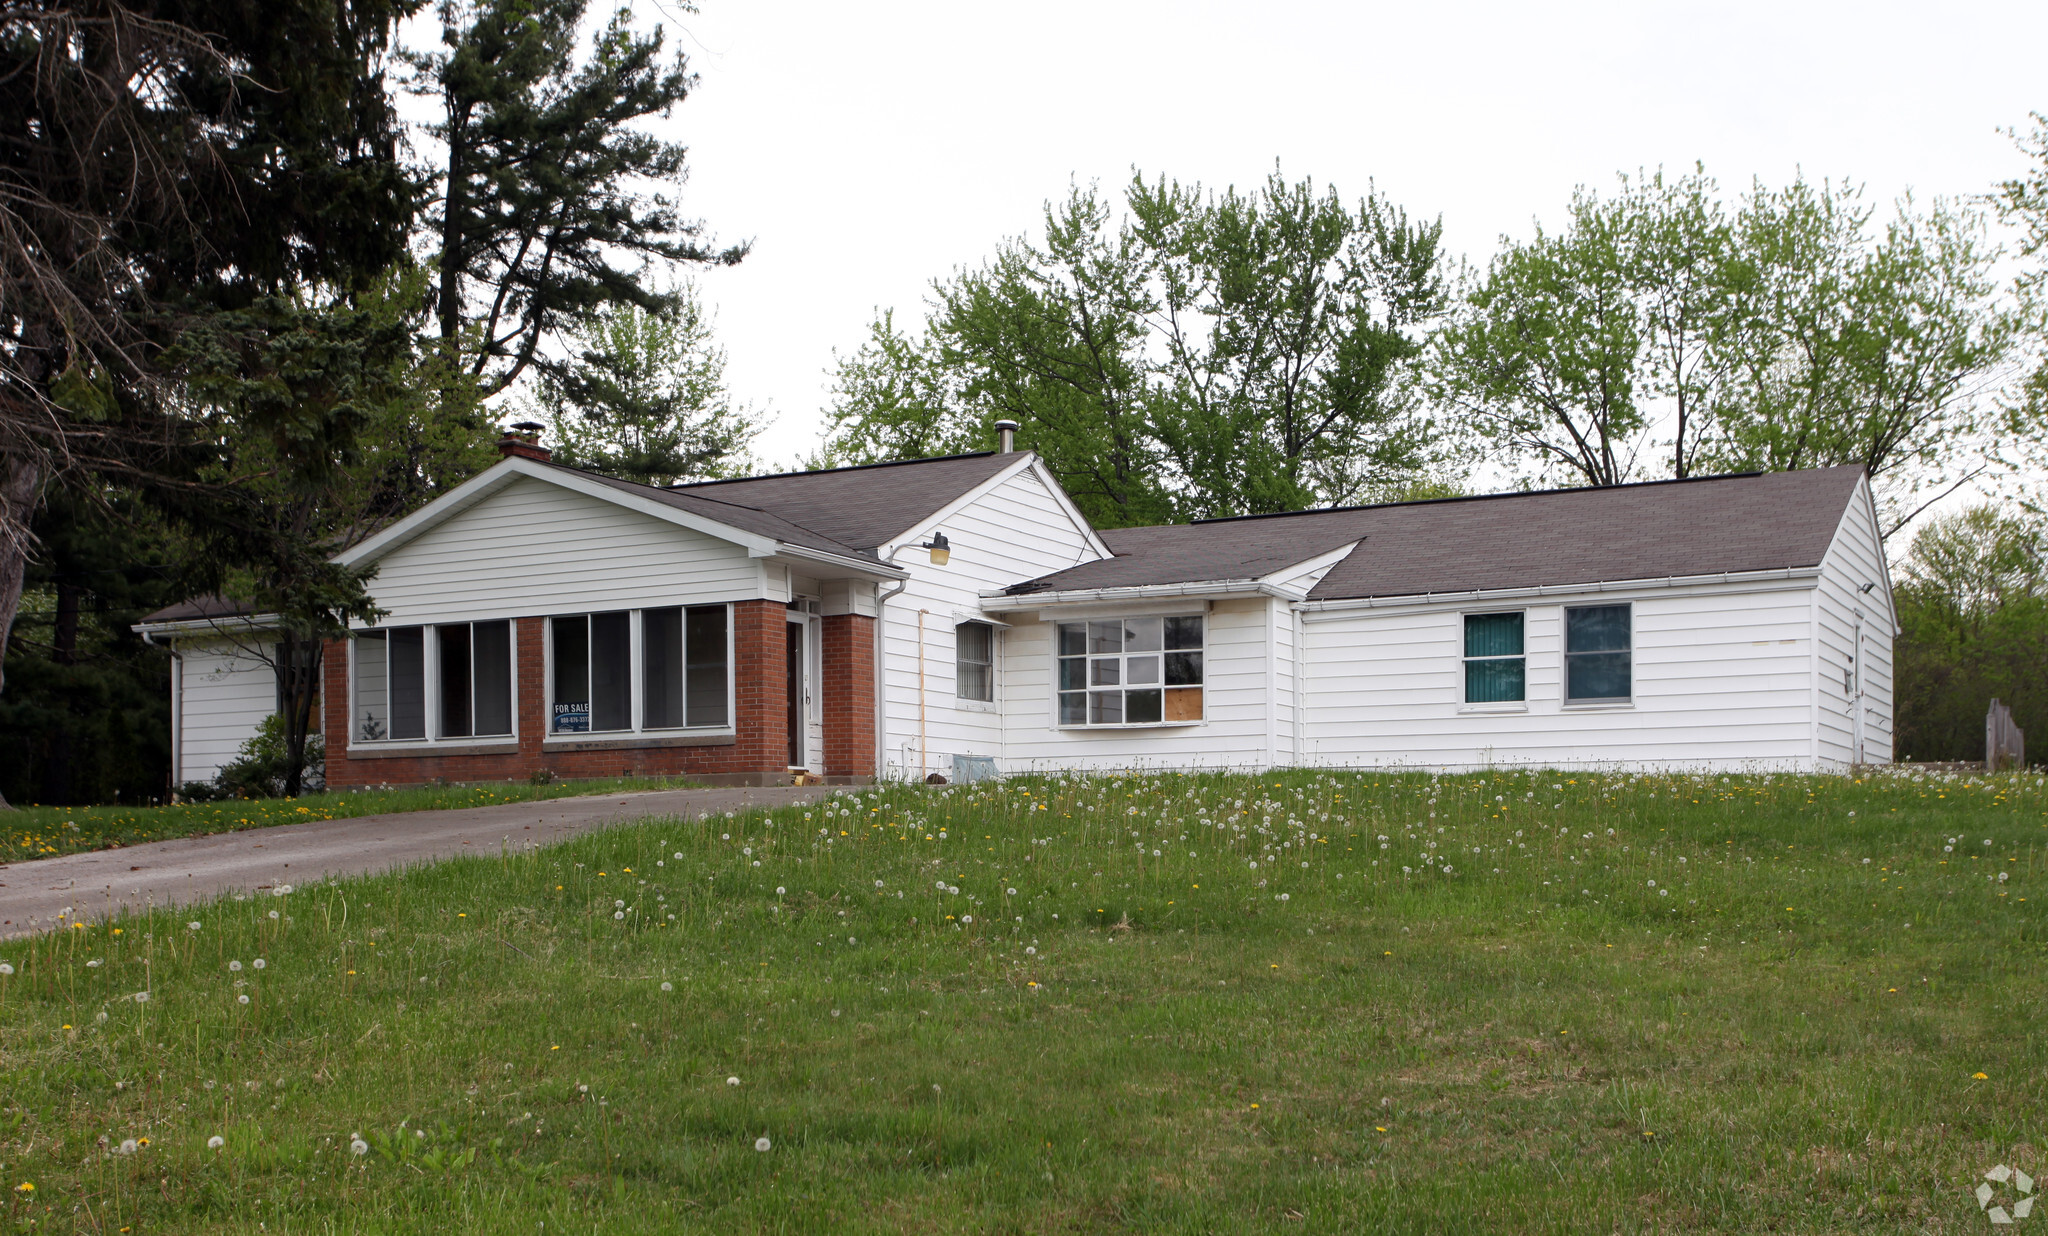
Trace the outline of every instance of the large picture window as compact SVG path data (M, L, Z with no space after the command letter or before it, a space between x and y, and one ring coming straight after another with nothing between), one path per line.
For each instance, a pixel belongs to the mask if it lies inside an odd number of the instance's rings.
M642 610L643 728L652 729L727 725L727 608L723 605Z
M1632 697L1632 606L1626 604L1590 607L1570 607L1565 610L1565 670L1567 703L1628 702Z
M958 624L955 629L956 647L956 697L965 701L993 702L994 627L986 622L970 621Z
M1203 617L1129 618L1058 624L1058 723L1063 726L1112 726L1194 722L1203 719Z
M1524 613L1516 611L1490 614L1468 614L1464 616L1464 701L1470 704L1521 702L1526 699L1526 665L1524 641Z
M354 736L361 741L426 738L425 632L423 627L413 626L361 632L355 640L356 698Z
M500 621L436 626L439 690L439 737L501 737L513 734L511 640L510 622Z

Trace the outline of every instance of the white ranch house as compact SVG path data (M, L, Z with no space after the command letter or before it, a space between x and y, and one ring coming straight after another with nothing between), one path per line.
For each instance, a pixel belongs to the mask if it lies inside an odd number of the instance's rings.
M378 569L371 589L388 616L326 650L322 712L331 785L670 772L715 782L776 783L802 774L836 781L1058 770L1507 766L1826 771L1892 759L1892 602L1870 487L1860 468L1843 468L1433 501L1108 531L1091 529L1036 454L1012 451L655 489L558 466L535 444L511 437L497 466L341 556ZM265 620L202 601L152 615L141 629L175 649L176 780L209 778L276 703L269 669L239 652Z

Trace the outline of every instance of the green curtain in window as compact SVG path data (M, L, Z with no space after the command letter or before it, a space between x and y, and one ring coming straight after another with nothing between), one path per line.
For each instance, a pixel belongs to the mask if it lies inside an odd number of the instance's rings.
M1469 615L1465 616L1465 655L1469 657L1520 656L1524 653L1523 630L1523 614L1519 612L1512 613Z

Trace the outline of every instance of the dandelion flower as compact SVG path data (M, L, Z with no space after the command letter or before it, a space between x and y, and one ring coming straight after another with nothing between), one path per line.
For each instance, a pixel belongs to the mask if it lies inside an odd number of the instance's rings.
M149 998L149 991L142 991L135 994L133 998L137 1003L146 1003Z
M251 962L252 968L259 971L265 969L267 965L266 959L258 958Z
M227 967L230 972L240 972L243 968L242 963L238 960L229 960Z
M786 893L786 886L777 886L775 891L778 896L785 895Z
M246 993L238 995L237 999L239 1004L246 1005L250 1003L250 998Z
M131 1155L139 1151L139 1143L134 1139L124 1139L116 1149L115 1153L122 1155Z
M673 992L673 986L671 982L665 981L660 984L660 990L663 992Z
M368 1144L358 1136L353 1138L350 1144L351 1155L358 1157L366 1156L370 1148Z
M1035 946L1028 946L1025 950L1026 955L1031 956L1035 956L1037 952Z
M202 925L199 921L192 921L187 924L189 931L197 931L201 929Z
M225 1144L225 1138L219 1135L214 1135L207 1140L207 1147L212 1150L219 1150L223 1148Z
M729 1076L726 1080L726 1084L730 1087L738 1087L741 1083L740 1077L735 1076Z
M0 962L0 976L12 976L15 972L14 967L10 963Z
M962 916L962 922L970 925L973 921L972 914Z
M1018 891L1014 888L1006 888L1006 895L1011 896L1015 896Z
M14 1191L20 1194L26 1195L34 1193L35 1187L31 1182L24 1181L18 1184L14 1187Z
M771 1142L768 1137L764 1136L756 1139L753 1147L759 1152L768 1152L771 1148Z
M1980 1071L1972 1074L1972 1078L1976 1080L1988 1080L1988 1074Z
M614 920L622 920L625 916L623 909L614 912Z

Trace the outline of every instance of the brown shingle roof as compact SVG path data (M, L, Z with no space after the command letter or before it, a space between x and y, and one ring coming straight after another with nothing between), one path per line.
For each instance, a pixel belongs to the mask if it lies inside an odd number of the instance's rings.
M1619 581L1815 566L1826 552L1863 470L1850 467L1446 500L1104 532L1115 558L1081 565L1013 587L1013 594L1242 579L1266 575L1362 538L1358 547L1326 573L1311 599L1342 599Z
M208 594L176 603L142 617L138 624L186 622L249 616L256 611L246 602L231 599L215 594Z
M1018 461L1019 455L986 452L921 460L688 484L662 491L765 512L820 534L841 545L871 551Z

